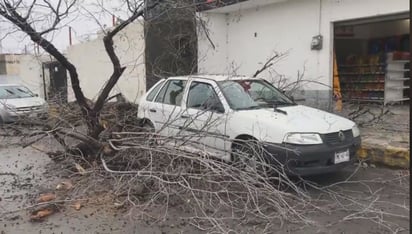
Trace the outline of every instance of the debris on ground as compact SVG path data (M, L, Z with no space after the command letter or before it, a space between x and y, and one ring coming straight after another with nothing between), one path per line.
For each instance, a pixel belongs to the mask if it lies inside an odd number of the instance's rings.
M81 164L75 163L75 166L78 171L81 175L85 175L86 174L86 170L80 165Z
M76 210L79 211L82 207L83 206L80 201L78 201L76 202L71 206Z
M37 202L41 203L42 202L48 202L56 199L56 195L52 193L47 193L45 194L41 194L39 198L38 197Z
M43 206L41 207L36 209L31 212L30 221L37 222L45 220L43 219L59 211L58 207L54 204L49 204L45 206Z
M73 185L71 181L64 181L60 182L56 187L56 190L70 190L72 187L73 189Z
M124 207L125 205L125 203L123 202L114 202L114 207L119 209Z

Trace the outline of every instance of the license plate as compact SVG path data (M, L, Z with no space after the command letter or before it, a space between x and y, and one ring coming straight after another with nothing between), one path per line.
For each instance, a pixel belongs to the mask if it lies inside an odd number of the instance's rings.
M336 164L344 162L349 161L350 157L349 149L343 152L337 152L335 153L334 162Z

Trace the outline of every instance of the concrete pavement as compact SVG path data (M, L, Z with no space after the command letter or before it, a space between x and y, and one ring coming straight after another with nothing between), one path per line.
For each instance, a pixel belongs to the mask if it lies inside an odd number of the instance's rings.
M337 113L355 121L360 127L362 139L362 146L358 153L358 157L363 160L373 163L382 164L392 167L407 169L409 168L410 160L410 104L388 106L384 106L375 104L359 105L352 105L344 104L342 113Z

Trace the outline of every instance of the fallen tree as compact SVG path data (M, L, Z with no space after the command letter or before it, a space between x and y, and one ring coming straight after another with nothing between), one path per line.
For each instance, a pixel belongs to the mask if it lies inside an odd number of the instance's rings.
M104 186L107 193L114 194L119 202L130 208L130 215L138 218L145 217L157 221L163 221L172 207L181 206L190 212L182 218L201 230L209 232L227 233L231 231L242 232L242 224L251 224L258 227L258 232L270 232L274 226L281 226L288 221L303 225L316 224L308 215L315 209L326 213L331 207L349 210L354 214L344 217L349 220L366 217L396 230L393 226L384 219L372 219L375 214L383 215L376 206L376 197L372 190L366 199L361 201L350 196L345 196L330 189L301 180L293 180L287 176L282 165L271 165L261 162L259 168L269 168L271 172L266 174L256 170L243 162L233 164L220 161L210 156L206 151L199 153L190 152L185 149L167 144L169 142L180 140L179 136L164 138L152 132L146 132L136 127L136 114L137 106L123 102L108 103L110 92L124 72L114 48L113 38L138 17L144 17L145 10L155 7L163 1L154 1L148 6L140 2L124 1L131 13L129 18L108 31L103 38L105 49L113 65L113 71L107 82L94 102L87 100L82 91L76 68L44 35L57 29L57 25L76 7L77 1L34 1L26 6L24 1L9 1L5 0L0 3L0 15L17 27L57 60L68 70L77 105L63 105L58 107L57 113L45 121L29 119L23 119L15 125L10 125L4 134L13 135L22 134L22 147L38 147L38 142L46 141L49 148L45 150L54 160L67 167L82 186L75 187L72 192L77 195L96 186ZM54 20L49 28L38 31L34 25L36 20L29 16L38 7L48 9ZM318 203L322 199L313 199L305 190L305 185L320 191L336 199L336 203L324 205ZM283 55L275 54L255 73L255 77L272 66ZM195 143L196 135L184 140L188 143ZM260 156L264 154L264 149L260 148L254 153ZM384 216L402 216L386 212ZM60 150L52 146L57 143L61 146ZM96 177L104 183L96 183ZM161 214L153 212L161 209Z
M79 77L76 66L72 63L56 48L52 42L44 36L59 29L60 24L63 19L69 18L72 13L81 2L75 0L67 1L63 0L55 1L11 1L5 0L0 3L0 15L28 36L34 42L61 64L69 73L72 88L76 101L80 108L83 120L87 127L87 134L83 135L72 133L71 137L78 139L82 143L70 148L75 148L87 154L97 151L104 146L99 142L99 137L104 129L100 120L102 110L106 102L111 91L118 81L126 68L120 64L120 61L115 51L113 38L131 23L140 17L144 17L145 12L156 7L163 0L151 1L150 5L142 1L125 1L130 14L128 18L106 32L103 38L104 46L107 54L113 66L113 71L94 102L88 101L84 95L80 84ZM63 143L58 134L66 134L59 131L54 131L54 135L59 142ZM40 21L42 31L36 30ZM46 20L51 18L52 20L48 25ZM42 12L41 16L38 12ZM51 127L48 131L52 131Z

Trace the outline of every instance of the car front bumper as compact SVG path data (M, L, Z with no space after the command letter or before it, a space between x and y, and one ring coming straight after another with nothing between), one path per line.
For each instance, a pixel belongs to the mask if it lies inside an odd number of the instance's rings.
M6 123L12 123L25 118L43 118L47 117L48 113L47 109L43 110L44 109L30 112L11 112L3 111L0 113L0 117L1 117L3 122Z
M351 164L356 158L356 153L362 143L360 137L354 137L351 142L347 142L343 144L333 145L324 144L316 145L302 145L280 144L264 144L265 152L269 153L268 157L267 157L271 164L282 166L287 174L303 176L329 173L337 171ZM334 162L335 158L335 153L343 152L349 150L350 159L347 161L335 164Z

